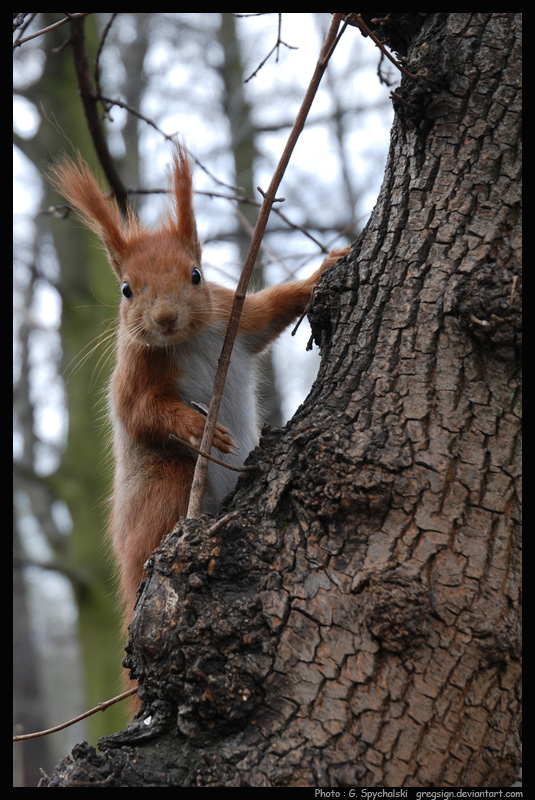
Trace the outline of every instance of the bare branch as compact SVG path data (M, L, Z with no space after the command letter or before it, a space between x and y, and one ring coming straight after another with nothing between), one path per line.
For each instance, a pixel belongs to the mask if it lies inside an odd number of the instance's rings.
M265 194L241 276L236 291L233 305L216 375L214 389L200 449L205 452L210 450L213 439L230 358L248 285L260 247L272 206L275 201L276 193L296 144L305 124L306 119L331 55L345 28L338 34L343 14L335 13L330 28L325 40L313 75L291 132L268 189ZM191 492L187 518L198 518L201 512L202 498L204 493L208 463L206 459L198 457Z
M28 41L43 35L69 22L85 17L94 12L85 12L81 13L67 14L67 16L59 21L37 31L23 38L16 39L13 45L13 49L20 46ZM33 15L30 21L34 18Z
M110 153L100 117L97 108L98 97L95 92L91 76L85 41L84 19L77 18L73 23L72 43L76 76L90 134L100 163L110 184L113 193L121 209L125 212L127 203L127 192Z
M13 737L13 742L23 741L52 734L73 725L82 720L100 711L105 711L108 707L129 697L137 693L137 687L134 687L110 699L99 704L95 707L70 720L48 729L41 731L25 734L17 735Z

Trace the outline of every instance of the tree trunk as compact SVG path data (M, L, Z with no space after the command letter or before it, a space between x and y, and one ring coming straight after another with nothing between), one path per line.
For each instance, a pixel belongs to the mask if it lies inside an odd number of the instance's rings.
M128 663L139 680L143 711L126 732L101 740L101 755L82 744L45 785L165 786L474 787L511 785L519 765L519 402L520 14L413 14L396 14L377 30L407 59L403 66L417 77L405 77L395 99L397 113L383 187L369 224L345 260L327 274L316 293L312 314L313 332L322 349L322 368L310 396L284 431L270 430L248 463L256 469L241 480L220 521L182 522L154 554L132 624Z

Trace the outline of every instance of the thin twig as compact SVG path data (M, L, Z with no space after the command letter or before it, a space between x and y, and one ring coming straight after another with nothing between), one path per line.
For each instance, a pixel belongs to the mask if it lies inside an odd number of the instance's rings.
M297 332L297 331L306 315L308 313L309 305L308 303L305 308L302 312L294 327L291 332L291 336L295 336Z
M213 438L230 358L248 285L260 247L271 209L276 197L276 193L305 122L330 57L339 39L337 35L343 17L342 13L335 13L323 46L313 75L284 150L263 201L240 279L238 284L215 379L214 387L201 445L201 450L205 452L210 450ZM201 515L202 499L204 493L208 463L203 457L199 457L196 466L187 514L187 518L197 518Z
M244 80L245 84L255 77L276 50L276 63L278 63L279 57L280 46L283 45L289 49L298 49L297 47L290 45L283 41L281 37L282 21L282 14L278 13L278 32L277 41L275 45L249 77Z
M215 533L223 527L230 521L238 516L238 511L230 512L216 521L213 525L203 531L203 536L207 536L211 535Z
M82 13L78 13L70 14L64 18L21 39L16 40L13 45L13 49L20 46L30 40L43 35L67 23L89 15L95 12L86 12Z
M414 80L417 76L410 72L387 50L385 46L363 20L360 14L351 12L349 21L356 24L360 28L362 32L369 36L380 50L396 67L402 74L411 79Z
M185 446L200 456L214 463L233 471L241 472L254 471L256 467L237 466L229 464L228 463L216 458L196 447L186 440L173 434L169 434L169 438L176 441Z
M12 738L14 742L27 740L48 735L54 733L72 725L100 711L104 711L110 706L127 698L137 693L137 687L133 687L119 695L101 703L97 706L70 720L61 724L42 731L26 734L17 735Z
M176 134L167 134L151 119L142 114L141 112L118 98L111 98L99 92L95 95L103 104L107 109L108 115L114 105L115 106L119 107L151 126L167 140L170 141L174 140Z
M115 20L118 15L118 12L113 12L106 25L99 43L97 54L95 61L94 78L96 93L100 98L101 94L100 73L101 75L100 62L101 57L107 37Z

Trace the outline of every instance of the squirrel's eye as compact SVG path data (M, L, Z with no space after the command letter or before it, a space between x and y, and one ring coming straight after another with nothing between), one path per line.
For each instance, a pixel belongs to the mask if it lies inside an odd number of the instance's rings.
M125 298L130 300L133 296L133 292L130 286L126 281L122 285L122 292Z
M200 270L198 268L194 268L192 272L192 283L193 285L197 285L201 283L202 278Z

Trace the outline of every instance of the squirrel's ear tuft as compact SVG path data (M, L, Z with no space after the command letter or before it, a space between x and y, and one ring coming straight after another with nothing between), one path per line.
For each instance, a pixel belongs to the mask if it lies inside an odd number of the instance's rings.
M172 178L172 183L174 198L174 213L170 214L169 222L171 229L175 234L184 248L200 263L201 259L201 247L197 232L193 203L193 192L192 173L187 153L181 145L176 144L173 155Z
M84 223L100 237L106 247L113 270L120 276L120 265L131 251L132 240L137 224L131 211L126 220L123 218L116 202L106 197L91 170L79 154L76 159L65 156L50 167L47 177L51 183L74 207L77 213Z

